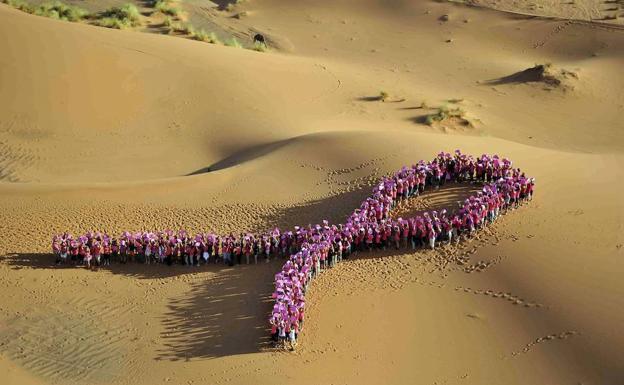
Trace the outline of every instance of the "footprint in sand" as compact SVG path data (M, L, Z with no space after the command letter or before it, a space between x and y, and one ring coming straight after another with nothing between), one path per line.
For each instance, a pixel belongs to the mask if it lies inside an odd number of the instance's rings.
M520 354L524 354L529 352L536 345L549 341L560 340L564 340L569 338L580 334L579 332L573 330L567 331L559 333L555 333L540 337L529 343L524 346L521 350L515 351L510 354L514 357Z

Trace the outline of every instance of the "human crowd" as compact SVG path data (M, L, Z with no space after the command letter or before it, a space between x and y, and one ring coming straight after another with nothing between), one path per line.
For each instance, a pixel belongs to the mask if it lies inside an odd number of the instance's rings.
M312 279L357 251L391 247L427 247L434 249L438 243L459 242L460 238L472 236L476 231L495 221L501 213L518 207L521 203L532 199L535 181L513 166L510 160L494 155L470 156L456 150L453 154L441 152L430 162L421 161L409 167L405 166L390 176L383 178L373 191L347 219L344 224L331 225L325 219L322 224L294 227L293 231L281 231L277 228L267 233L219 236L213 233L202 233L192 236L183 230L176 232L171 231L123 233L118 238L94 231L75 238L67 232L53 237L52 247L59 263L83 264L87 266L129 262L179 264L194 266L211 263L241 264L258 263L259 259L269 260L274 257L289 257L275 277L274 306L269 320L273 342L294 347L304 322L305 306L305 294ZM392 218L390 213L401 201L418 196L429 186L435 189L452 182L483 182L482 190L459 203L456 209L426 212L411 218Z

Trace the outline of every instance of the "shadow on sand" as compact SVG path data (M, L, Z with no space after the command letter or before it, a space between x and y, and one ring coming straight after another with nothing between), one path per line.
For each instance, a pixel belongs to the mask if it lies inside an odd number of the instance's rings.
M285 146L293 141L296 138L290 138L283 140L257 145L238 151L231 155L211 165L194 171L185 175L188 176L197 175L229 168L258 158L266 155Z
M489 85L495 85L514 84L534 82L539 82L544 81L544 77L546 69L545 65L536 65L536 66L514 73L510 75L495 79L488 80L483 82L482 84Z

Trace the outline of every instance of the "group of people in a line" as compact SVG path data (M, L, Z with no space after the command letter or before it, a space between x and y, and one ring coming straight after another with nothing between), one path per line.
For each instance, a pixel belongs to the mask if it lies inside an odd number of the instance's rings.
M500 214L517 207L523 202L532 199L535 183L535 179L527 177L506 158L485 155L475 158L456 150L454 154L442 152L430 162L421 161L410 167L404 167L389 177L384 178L373 190L372 194L349 216L344 224L330 225L325 221L320 225L296 228L297 252L292 254L275 277L274 305L270 320L272 338L277 343L294 347L303 325L305 309L305 294L311 280L329 266L356 250L404 246L413 248L427 246L433 249L438 242L458 242L461 237L467 237L496 220ZM391 218L390 211L401 201L423 193L427 185L437 189L447 182L484 182L482 190L459 203L457 209L450 213L446 210L427 212L411 218Z
M278 228L270 233L261 235L247 234L220 236L213 233L200 233L192 236L183 230L175 232L171 230L152 232L123 233L117 238L101 232L92 232L76 237L68 233L53 236L52 248L57 257L57 264L71 263L89 267L109 265L113 262L120 263L136 262L145 264L160 263L169 265L176 264L195 266L211 263L224 263L229 265L257 263L261 260L268 261L272 256L285 255L293 251L293 241L292 232L281 234Z
M500 214L517 207L523 202L532 199L535 181L527 177L506 158L484 155L476 158L456 150L454 154L441 152L430 162L421 161L410 167L404 167L375 186L372 194L349 216L344 224L331 225L325 220L319 225L295 226L294 231L281 231L277 228L264 234L243 233L239 235L220 236L213 233L202 233L192 236L183 230L176 232L171 231L124 233L117 237L94 231L75 238L69 233L54 236L52 246L58 263L84 264L88 267L130 262L176 264L195 266L211 263L248 264L277 257L289 258L275 277L274 306L270 317L271 335L275 343L294 347L304 322L305 306L305 293L311 280L319 274L357 251L391 247L427 247L434 249L439 242L459 242L460 238L470 236L479 229L495 221ZM410 218L391 218L391 210L404 200L422 194L429 185L436 189L448 182L484 182L482 190L459 203L455 210L430 211Z

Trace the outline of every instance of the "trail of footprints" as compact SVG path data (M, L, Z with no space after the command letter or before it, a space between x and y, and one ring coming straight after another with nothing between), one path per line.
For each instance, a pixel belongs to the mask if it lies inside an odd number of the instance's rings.
M511 353L512 357L518 356L518 355L527 353L531 350L537 345L545 342L557 340L564 340L569 338L580 334L579 332L572 330L571 331L567 331L559 333L550 334L542 337L540 337L529 343L524 346L521 350L515 351Z
M467 287L458 286L453 290L458 291L462 291L466 293L471 293L477 295L483 295L498 299L505 300L515 305L521 305L525 307L536 307L540 308L545 307L543 304L529 301L514 295L512 293L499 291L474 289Z
M316 184L320 186L324 184L329 187L331 195L345 193L376 185L379 182L381 169L379 167L375 167L370 174L348 180L341 181L337 179L338 177L351 174L360 170L381 164L385 162L388 157L381 157L368 160L350 168L332 169L311 164L302 163L299 167L306 168L311 168L320 171L326 172L326 178Z
M490 267L495 265L501 262L505 257L505 256L500 255L489 261L479 261L464 267L463 270L464 272L469 274L477 272L482 272Z

